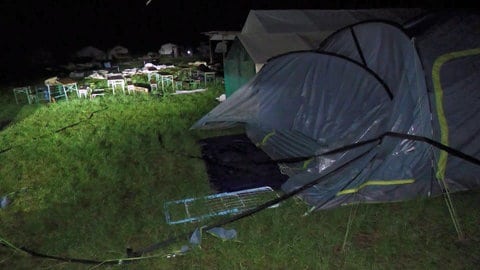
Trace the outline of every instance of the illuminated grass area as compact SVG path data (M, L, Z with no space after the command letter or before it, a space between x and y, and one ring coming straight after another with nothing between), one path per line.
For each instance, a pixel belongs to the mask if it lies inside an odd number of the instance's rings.
M212 194L203 161L197 158L200 154L198 139L241 132L241 129L210 132L188 130L192 124L217 104L216 98L224 89L212 87L204 93L162 97L138 94L133 96L116 95L92 100L74 100L52 104L17 105L9 91L5 91L0 102L0 123L4 123L0 135L0 196L11 194L12 203L0 210L0 241L7 241L17 247L26 247L41 253L58 256L102 260L122 258L126 256L126 248L139 249L175 236L183 235L209 222L168 225L165 219L163 204L168 201ZM187 238L150 254L157 257L121 266L108 266L112 269L444 269L475 269L480 262L480 195L478 191L452 195L463 228L468 239L459 243L443 198L425 199L399 203L352 206L318 212L303 217L308 207L301 202L290 200L279 206L227 225L238 232L238 241L223 241L204 233L201 248L194 248L182 256L167 258L166 254L188 243ZM34 258L22 252L0 246L0 269L88 269L96 266ZM350 217L353 221L351 227L347 226Z

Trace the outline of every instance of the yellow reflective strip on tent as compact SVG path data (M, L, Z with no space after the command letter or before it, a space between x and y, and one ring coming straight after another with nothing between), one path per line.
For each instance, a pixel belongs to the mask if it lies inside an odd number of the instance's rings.
M268 140L271 136L275 135L275 130L273 130L273 131L265 135L265 136L260 143L257 144L257 146L261 146L265 145Z
M356 188L346 189L341 191L336 194L337 196L355 193L367 186L380 186L397 185L410 184L415 182L415 179L399 179L397 180L374 180L368 181Z
M313 158L311 158L305 161L304 162L302 169L306 169L309 164L315 159Z
M469 56L480 54L480 48L473 49L465 50L445 54L437 58L434 63L432 69L432 75L433 85L435 96L436 107L438 119L440 127L440 140L442 144L448 146L449 137L448 130L448 124L446 119L444 110L443 105L443 90L441 85L440 72L442 67L445 63L454 59ZM439 158L437 164L437 169L436 176L437 180L444 179L445 175L447 160L448 152L441 150Z

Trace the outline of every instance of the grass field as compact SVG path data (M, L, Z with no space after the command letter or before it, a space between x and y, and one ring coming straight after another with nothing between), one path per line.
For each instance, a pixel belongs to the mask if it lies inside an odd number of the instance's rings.
M182 256L167 259L166 255L188 243L188 237L181 236L209 222L167 225L162 204L167 201L212 194L203 161L198 158L200 151L197 141L202 138L243 132L241 128L221 131L201 131L189 129L192 124L217 104L215 97L222 93L223 88L211 86L205 93L162 97L143 94L128 96L110 95L92 100L73 99L68 102L28 105L17 105L9 89L2 89L0 105L0 197L8 194L12 201L7 207L0 209L0 240L4 246L0 246L0 269L269 269L476 269L480 263L480 191L454 194L453 199L466 239L459 242L443 198L420 199L406 202L352 206L317 212L303 216L308 206L294 199L282 203L279 208L269 209L225 226L238 230L237 241L223 241L204 233L201 248L194 248ZM121 265L104 265L72 263L34 257L14 248L23 247L49 255L97 260L114 260L126 257L126 248L139 249L178 235L181 240L147 255L153 257Z

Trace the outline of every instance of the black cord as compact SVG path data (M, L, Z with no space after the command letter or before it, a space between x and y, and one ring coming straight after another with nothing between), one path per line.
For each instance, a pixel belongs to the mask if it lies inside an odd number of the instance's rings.
M223 226L246 217L250 216L259 212L267 208L282 202L312 187L317 184L326 177L343 168L362 157L371 151L371 150L361 154L357 157L349 161L335 169L308 183L298 188L275 199L266 202L254 208L240 213L231 217L210 225L203 227L202 226L202 230L208 230L217 227ZM139 256L149 253L158 249L169 245L178 241L182 238L190 235L194 233L194 231L175 237L172 237L164 241L157 243L151 245L138 251L134 252L130 252L130 255Z
M340 147L317 155L312 156L278 160L275 160L271 162L280 163L295 162L304 161L316 157L344 152L356 148L375 142L379 145L385 137L390 137L425 142L431 145L467 161L480 166L480 160L474 157L468 155L456 149L450 147L426 137L414 135L392 132L386 132L376 138ZM371 149L331 171L308 183L298 188L275 199L266 202L253 209L245 211L217 223L201 228L204 230L208 230L215 227L220 227L238 220L252 215L272 206L288 199L312 187L320 182L324 178L341 169L370 152L373 148ZM171 237L164 241L153 244L145 248L135 251L129 250L127 256L141 256L145 254L169 245L178 241L182 238L187 237L194 233L194 231L175 237Z
M445 151L455 156L477 165L480 165L480 160L455 149L428 138L421 136L391 132L387 132L376 138L348 145L313 156L298 158L304 160L315 157L343 152L371 143L376 142L378 146L385 137L390 137L425 142L435 147ZM328 172L316 179L298 188L275 199L266 202L256 207L207 226L201 228L207 230L217 227L223 226L233 222L257 213L269 207L284 201L312 187L317 184L322 180L337 171L344 168L353 162L368 154L373 148L350 160L338 167ZM73 263L90 264L107 264L109 265L122 263L122 260L110 260L102 261L87 259L62 257L44 254L31 250L25 247L18 248L32 256ZM127 249L127 257L131 259L142 259L143 255L167 246L193 234L193 231L175 237L171 237L161 242L155 243L137 251L131 249ZM0 245L14 249L13 247L0 242ZM288 159L296 162L300 161L297 159ZM278 159L272 162L280 162ZM90 117L94 114L92 113Z

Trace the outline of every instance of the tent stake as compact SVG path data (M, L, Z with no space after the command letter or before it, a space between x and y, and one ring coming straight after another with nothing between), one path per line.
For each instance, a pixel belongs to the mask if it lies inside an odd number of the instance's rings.
M353 218L355 217L357 209L359 204L357 202L354 206L353 204L350 211L349 218L347 223L347 227L346 229L342 246L342 252L344 252L346 251L346 247L347 239L350 233L351 227L353 222Z
M443 185L445 191L444 196L447 207L454 226L457 233L458 239L459 240L464 240L465 236L460 224L456 210L453 204L453 201L451 197L449 189L446 182L445 183L445 179L442 179L441 182Z

